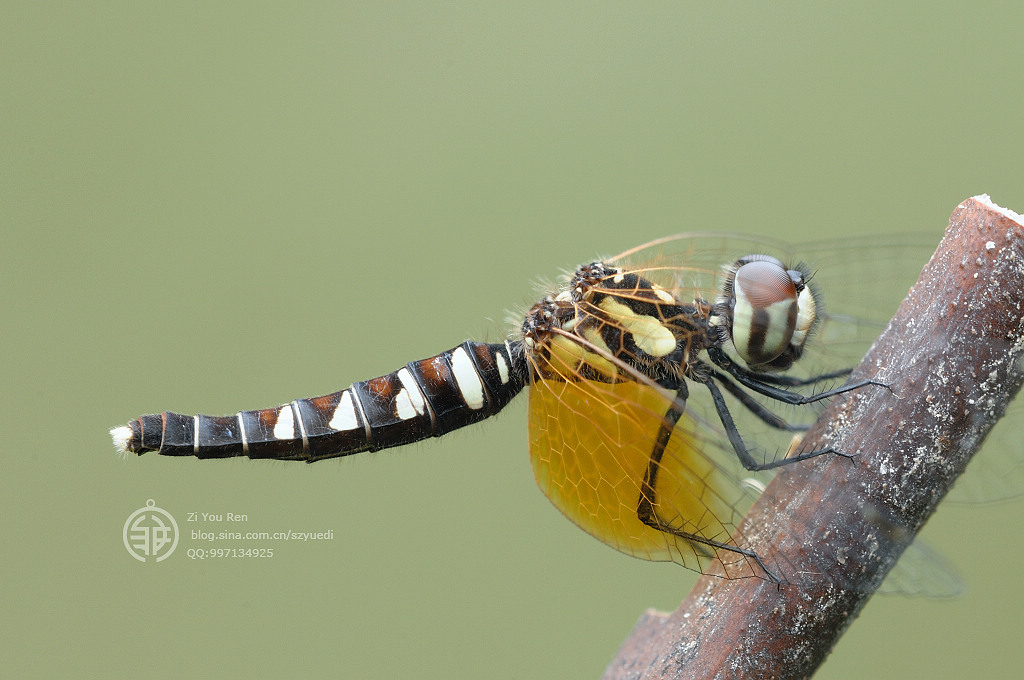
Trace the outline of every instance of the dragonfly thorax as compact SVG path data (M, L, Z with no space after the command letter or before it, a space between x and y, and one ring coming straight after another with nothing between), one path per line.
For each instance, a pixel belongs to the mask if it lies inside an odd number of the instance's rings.
M580 267L571 278L567 287L554 297L548 296L530 310L523 325L524 344L537 373L542 377L558 377L564 380L586 379L607 381L630 380L630 374L640 373L656 381L684 375L696 359L697 354L714 342L717 332L707 325L712 306L705 302L685 304L669 291L635 273L595 262Z

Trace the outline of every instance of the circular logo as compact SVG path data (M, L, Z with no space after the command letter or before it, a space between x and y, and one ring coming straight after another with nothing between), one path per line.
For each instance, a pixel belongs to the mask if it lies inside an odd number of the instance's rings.
M145 507L136 510L128 517L123 527L123 539L125 547L134 558L143 562L161 562L172 554L177 546L179 533L177 524L172 515L166 511L156 506L154 499L148 499Z

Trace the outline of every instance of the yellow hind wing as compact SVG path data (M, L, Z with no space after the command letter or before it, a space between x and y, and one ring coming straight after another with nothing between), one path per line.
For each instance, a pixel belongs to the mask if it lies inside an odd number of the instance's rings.
M658 432L674 396L652 386L628 380L608 382L556 378L536 378L531 387L529 403L530 457L536 480L551 502L580 528L619 551L642 559L675 562L702 573L718 551L730 578L762 575L744 554L717 549L701 540L733 544L738 511L735 505L736 482L705 453L698 423L684 415L675 427L659 463L651 463ZM651 464L657 466L652 504L664 530L647 525L637 516L643 482Z

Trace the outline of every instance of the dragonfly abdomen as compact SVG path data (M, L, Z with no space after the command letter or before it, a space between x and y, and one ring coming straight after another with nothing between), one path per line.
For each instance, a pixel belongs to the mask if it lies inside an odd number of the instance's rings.
M412 362L392 373L355 383L348 388L325 396L296 400L282 406L238 413L231 416L186 415L170 412L143 416L110 432L120 450L141 454L152 450L163 455L191 455L200 458L244 457L312 461L406 444L444 434L497 413L523 389L527 373L521 344L514 342L492 344L467 341L456 347L429 358Z

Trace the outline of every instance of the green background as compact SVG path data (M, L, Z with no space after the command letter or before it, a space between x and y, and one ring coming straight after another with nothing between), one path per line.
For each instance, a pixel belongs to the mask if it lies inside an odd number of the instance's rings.
M824 8L795 3L176 3L4 3L0 12L0 303L2 362L0 480L0 675L127 676L597 678L644 607L674 608L696 577L676 566L644 563L611 551L565 522L534 487L526 453L525 401L486 424L404 449L312 465L114 456L106 429L155 410L227 413L332 391L474 338L501 339L507 310L522 310L537 297L535 284L581 262L677 231L708 229L752 231L800 239L897 231L940 233L955 205L976 193L1023 211L1024 12L998 3L850 3ZM875 597L816 677L1012 677L1023 664L1020 504L941 509L924 534L962 570L970 590L955 602ZM246 531L334 531L331 542L276 544L272 560L189 561L190 530L239 528L186 523L190 511L247 513ZM124 520L150 498L175 515L185 536L170 561L148 566L129 558L120 538Z

